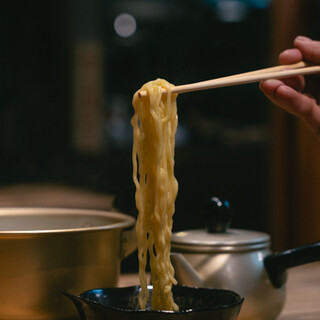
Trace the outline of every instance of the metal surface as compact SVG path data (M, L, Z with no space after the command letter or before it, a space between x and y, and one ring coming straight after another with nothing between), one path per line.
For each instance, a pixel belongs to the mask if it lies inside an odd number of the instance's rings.
M268 320L275 319L280 312L285 302L285 287L276 290L271 284L263 267L263 258L270 252L267 249L247 252L206 254L200 253L183 253L173 254L171 258L175 271L175 276L179 284L194 286L226 289L235 291L245 298L241 312L239 316L239 320Z
M285 302L285 287L278 289L274 288L270 282L264 267L264 258L271 253L269 249L270 241L270 237L268 234L247 230L229 229L224 233L209 233L205 230L194 230L175 233L172 238L172 254L171 258L175 271L175 276L179 284L203 287L228 289L236 292L245 298L239 320L268 320L275 319L280 312Z
M320 260L320 242L309 244L281 252L275 253L270 253L270 236L264 233L252 231L229 228L231 215L230 203L224 199L217 197L211 197L206 205L207 229L176 232L172 237L172 250L171 259L175 272L175 276L179 284L202 287L219 288L233 290L243 296L245 300L239 320L273 320L281 313L285 300L285 285L287 278L287 269Z
M117 213L102 211L74 209L32 208L2 208L0 214L0 319L12 320L60 319L76 318L76 310L61 293L61 289L77 293L99 286L111 287L117 285L121 258L133 251L136 247L133 227L136 221L132 217Z
M180 251L193 252L193 253L198 252L236 252L247 251L265 248L269 246L270 236L265 233L247 230L233 229L229 228L226 232L220 233L210 233L202 229L191 230L174 233L172 236L172 245L177 249L178 247Z

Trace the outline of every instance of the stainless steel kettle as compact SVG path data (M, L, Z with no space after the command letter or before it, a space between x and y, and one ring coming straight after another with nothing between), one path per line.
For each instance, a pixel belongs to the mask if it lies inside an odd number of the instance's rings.
M244 297L244 304L238 320L268 320L275 319L281 311L285 302L285 284L287 276L287 269L299 265L320 260L320 242L274 254L270 250L270 236L266 233L228 228L230 223L230 205L228 201L215 197L211 197L209 205L207 219L207 230L192 230L174 233L172 237L172 253L171 258L178 283L191 286L220 288L232 290Z

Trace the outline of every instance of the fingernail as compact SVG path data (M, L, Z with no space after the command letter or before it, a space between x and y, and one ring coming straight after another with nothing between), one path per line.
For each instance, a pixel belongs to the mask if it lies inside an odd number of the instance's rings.
M311 41L313 40L305 36L297 36L295 40L300 41Z

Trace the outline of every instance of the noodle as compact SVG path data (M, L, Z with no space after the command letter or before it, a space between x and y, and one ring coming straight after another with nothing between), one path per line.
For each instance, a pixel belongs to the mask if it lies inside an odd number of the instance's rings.
M170 260L170 246L172 231L172 218L175 208L175 201L178 189L178 184L174 176L174 158L175 136L177 128L177 116L176 95L171 94L171 84L162 79L158 79L147 83L140 89L148 91L148 96L144 99L139 99L136 93L133 100L135 112L132 122L134 137L132 157L133 163L133 179L136 186L136 205L139 213L136 225L137 238L138 242L139 274L141 289L139 297L140 308L145 309L148 298L146 271L147 257L148 251L150 258L150 266L153 286L152 309L157 310L178 310L178 306L174 302L171 290L173 284L176 284L173 267ZM167 90L167 94L162 94L163 87Z

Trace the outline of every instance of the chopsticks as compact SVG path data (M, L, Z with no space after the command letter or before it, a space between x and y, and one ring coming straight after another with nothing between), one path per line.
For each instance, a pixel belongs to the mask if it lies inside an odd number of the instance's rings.
M289 65L282 65L239 74L195 83L176 86L172 87L171 92L174 93L183 93L204 90L223 87L232 86L250 83L259 82L263 80L272 79L276 79L287 78L292 76L303 75L308 75L313 74L320 73L320 66L311 66L304 61L298 63ZM138 93L139 99L147 96L147 91L139 91ZM164 88L163 93L167 92Z

